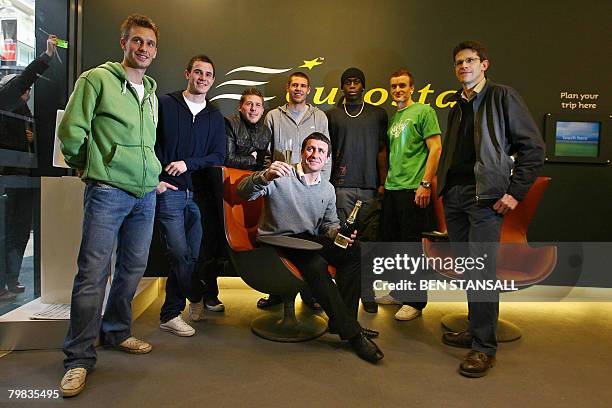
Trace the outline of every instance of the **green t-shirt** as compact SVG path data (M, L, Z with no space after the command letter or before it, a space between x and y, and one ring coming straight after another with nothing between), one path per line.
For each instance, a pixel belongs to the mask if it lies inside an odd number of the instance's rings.
M435 110L429 106L419 103L414 103L408 107L396 112L390 120L387 133L389 140L389 168L384 188L390 190L417 189L423 178L429 151L424 139L441 133Z

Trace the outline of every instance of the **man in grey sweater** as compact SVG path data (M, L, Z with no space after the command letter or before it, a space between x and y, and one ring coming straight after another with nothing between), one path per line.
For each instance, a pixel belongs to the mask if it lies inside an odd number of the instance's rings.
M383 354L371 338L378 336L378 332L361 327L357 321L357 314L360 291L360 253L358 243L353 242L356 230L351 237L351 245L346 250L334 245L333 241L339 229L339 223L336 212L334 187L321 176L321 170L330 157L330 140L322 133L313 133L302 141L301 161L294 166L277 160L266 170L252 174L239 184L238 193L248 201L264 196L264 207L258 230L259 235L285 235L317 242L324 247L316 253L300 250L284 250L284 255L297 266L313 294L329 317L329 332L338 334L344 340L348 340L356 353L365 360L375 363L383 358ZM336 285L327 271L328 263L336 267Z

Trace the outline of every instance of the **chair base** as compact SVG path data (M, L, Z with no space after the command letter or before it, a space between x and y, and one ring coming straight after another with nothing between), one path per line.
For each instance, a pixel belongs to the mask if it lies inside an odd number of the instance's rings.
M279 315L268 315L259 317L252 321L251 326L251 330L258 336L268 340L280 342L300 342L312 340L319 337L324 334L327 328L327 322L322 318L315 315L302 317L298 320L292 322L278 316Z
M282 319L276 314L262 316L253 320L251 324L251 329L256 335L265 339L280 342L299 342L308 341L320 337L327 329L327 323L325 319L315 315L309 315L301 316L300 320L297 319L295 313L295 293L283 296L283 314Z
M497 328L497 338L498 342L509 342L517 340L522 336L521 329L515 324L503 319L498 319ZM460 332L468 330L468 322L467 313L452 313L442 317L441 322L443 327L453 332Z

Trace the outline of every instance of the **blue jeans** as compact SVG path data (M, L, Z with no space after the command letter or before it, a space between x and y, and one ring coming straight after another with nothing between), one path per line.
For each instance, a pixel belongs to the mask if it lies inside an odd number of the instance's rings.
M195 272L202 236L201 218L199 209L193 200L193 193L189 191L176 191L168 189L157 197L157 209L156 218L159 224L161 237L169 260L170 268L166 285L166 297L160 313L160 321L164 323L179 315L186 306L186 298L193 302L198 302L201 298L200 283Z
M66 369L81 367L91 370L96 361L95 341L99 333L102 344L117 345L131 336L131 303L138 285L145 271L152 234L156 200L155 191L138 198L120 189L100 183L91 183L85 188L82 239L77 262L78 272L75 278L72 293L70 326L64 345L65 360L64 365ZM103 318L101 314L106 285L110 271L110 265L114 244L117 239L116 266Z
M470 256L481 256L484 252L488 255L482 278L487 279L496 279L496 258L503 217L494 211L490 205L483 205L475 200L476 193L474 185L457 185L450 188L444 195L444 210L450 242L468 242ZM469 332L473 335L472 349L492 356L496 354L497 344L496 333L499 310L499 292L495 291L491 293L477 293L467 290L468 304Z

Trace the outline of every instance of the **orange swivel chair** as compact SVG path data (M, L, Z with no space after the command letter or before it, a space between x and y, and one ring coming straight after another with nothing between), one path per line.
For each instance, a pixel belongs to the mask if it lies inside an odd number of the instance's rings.
M557 250L556 246L529 247L527 240L527 230L535 214L538 205L551 179L547 177L538 177L524 198L515 209L506 214L503 221L500 240L501 244L498 251L496 264L497 268L496 274L498 280L513 280L516 287L520 289L539 283L548 277L554 269L557 261ZM440 232L436 232L423 234L423 248L426 256L443 257L452 256L448 243L435 242L447 239L442 198L437 196L433 203L439 226ZM521 331L519 327L509 321L498 319L498 341L512 341L521 337ZM449 330L457 332L468 330L467 313L457 313L443 316L442 325ZM436 271L444 276L453 279L462 278L452 270L445 269ZM431 190L436 191L434 184Z
M223 218L230 259L237 273L250 287L262 292L281 296L283 300L283 314L268 313L253 320L251 324L252 332L265 339L282 342L295 342L311 340L320 336L326 331L327 325L326 320L316 315L302 315L298 321L295 312L295 296L305 284L298 269L289 260L282 257L282 250L269 246L257 247L256 240L258 223L263 206L263 200L245 201L237 195L237 185L253 172L224 167L213 169L221 174L217 175L223 183Z

